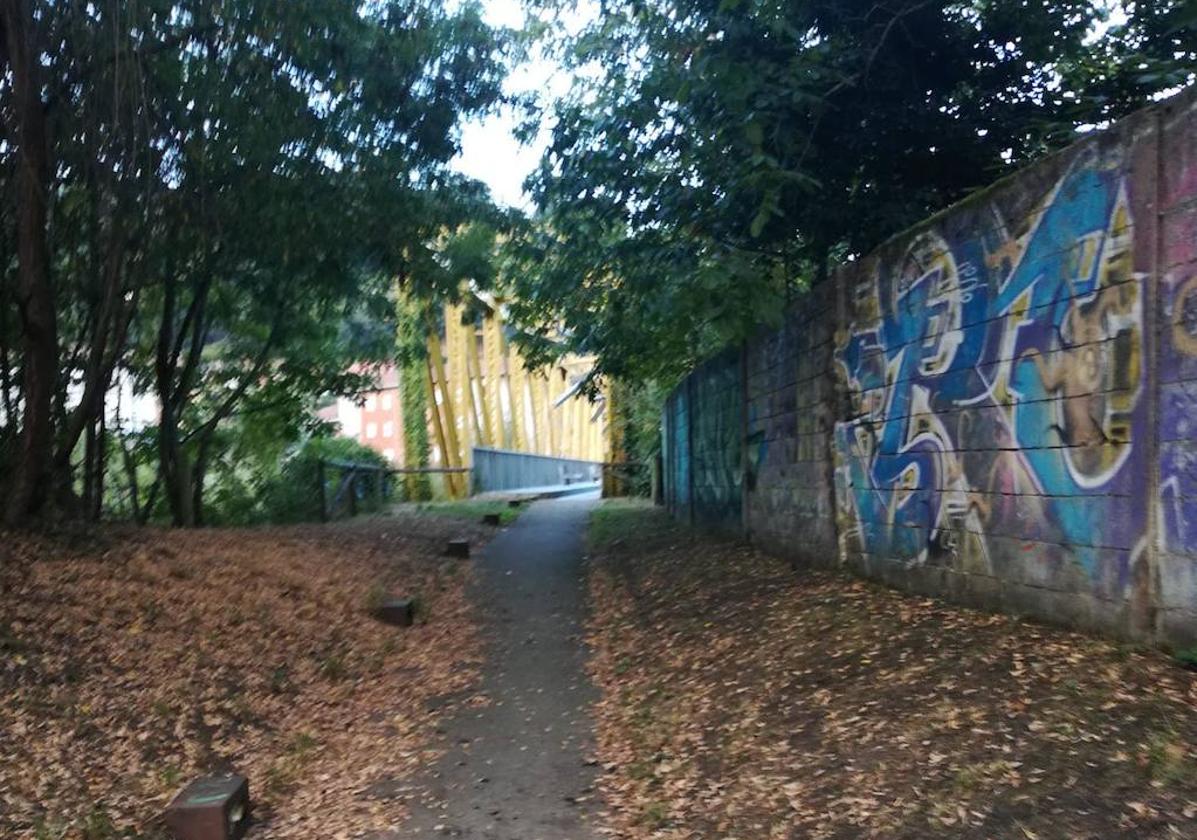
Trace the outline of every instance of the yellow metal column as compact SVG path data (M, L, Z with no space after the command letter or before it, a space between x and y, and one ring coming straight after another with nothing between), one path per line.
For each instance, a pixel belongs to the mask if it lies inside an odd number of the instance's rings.
M560 455L558 448L560 437L558 424L559 418L558 413L553 407L553 393L551 386L552 369L547 367L544 377L539 384L542 396L542 405L547 433L545 454L554 455Z
M458 411L457 428L462 446L460 453L464 463L470 459L472 446L481 438L469 361L468 334L473 332L472 326L468 328L462 323L463 307L457 304L446 304L445 310L446 330L446 340L449 362L449 381Z
M516 451L525 452L533 452L530 435L524 433L527 420L526 409L526 394L525 373L522 360L509 347L506 356L507 380L511 416L512 444ZM529 431L534 431L534 426Z
M485 366L484 401L488 431L492 446L510 448L510 436L505 429L501 390L503 354L501 325L500 317L496 311L490 311L486 316L483 323L483 353Z
M532 408L532 415L534 442L533 452L541 454L550 454L548 442L548 427L545 421L545 413L543 405L543 393L541 389L543 378L541 372L536 370L527 372L527 380Z
M490 447L494 445L493 428L490 424L490 416L487 384L478 349L478 331L472 322L467 326L466 341L468 363L472 371L472 384L471 393L476 395L475 415L479 441L482 446Z

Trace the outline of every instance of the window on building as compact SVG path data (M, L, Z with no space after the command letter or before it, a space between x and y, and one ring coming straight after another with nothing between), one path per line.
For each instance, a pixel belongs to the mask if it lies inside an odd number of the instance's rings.
M367 439L373 439L377 437L377 424L372 422L366 424L366 435Z
M392 448L387 448L383 450L384 457L389 461L393 462L395 459L395 452Z
M391 410L392 406L392 395L388 393L381 396L381 408L386 411Z
M376 397L373 395L368 395L365 401L365 411L374 411L376 407Z
M394 423L391 421L385 421L382 426L382 437L387 438L393 437L394 433Z

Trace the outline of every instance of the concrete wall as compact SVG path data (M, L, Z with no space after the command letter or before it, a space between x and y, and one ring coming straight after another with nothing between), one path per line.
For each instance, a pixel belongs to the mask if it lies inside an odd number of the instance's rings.
M675 393L666 412L667 441L688 429L687 445L666 450L670 508L701 523L732 525L727 506L740 500L739 527L756 543L807 565L840 566L896 586L1119 635L1189 643L1197 638L1197 98L1192 91L1137 115L989 188L844 267L800 301L781 327L696 370ZM737 383L732 370L740 370L743 419L739 438L726 432L738 413L725 403ZM721 473L739 463L744 485Z

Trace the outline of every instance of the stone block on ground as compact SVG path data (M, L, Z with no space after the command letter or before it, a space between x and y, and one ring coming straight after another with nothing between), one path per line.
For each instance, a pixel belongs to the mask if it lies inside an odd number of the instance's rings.
M393 597L385 599L373 612L373 616L379 621L396 626L408 627L414 623L415 613L415 603L413 598L405 597Z
M175 840L240 840L245 834L249 825L250 807L248 781L244 776L230 773L203 776L190 783L172 801L165 812L165 820Z

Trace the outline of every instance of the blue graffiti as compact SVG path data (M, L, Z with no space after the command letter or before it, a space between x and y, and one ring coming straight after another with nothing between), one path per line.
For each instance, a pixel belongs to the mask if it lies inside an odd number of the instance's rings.
M914 563L927 561L965 534L997 531L1016 539L1068 545L1076 561L1093 575L1102 545L1124 546L1142 531L1141 514L1111 520L1096 493L1127 492L1125 463L1131 454L1130 430L1139 422L1137 367L1140 352L1139 293L1129 268L1129 218L1121 173L1091 155L1077 159L1042 205L1028 232L1017 238L1007 235L995 209L978 213L969 235L950 243L934 232L915 238L902 261L883 261L856 303L868 322L854 324L835 357L857 403L855 417L835 428L841 498L851 505L865 552Z

